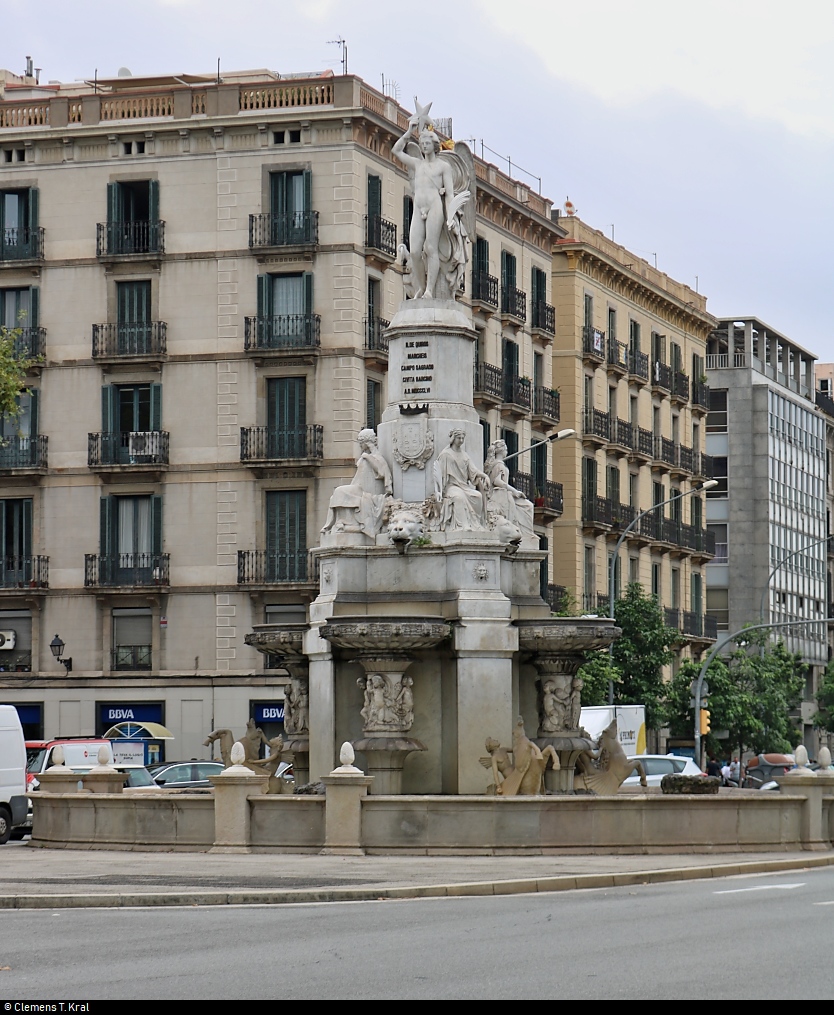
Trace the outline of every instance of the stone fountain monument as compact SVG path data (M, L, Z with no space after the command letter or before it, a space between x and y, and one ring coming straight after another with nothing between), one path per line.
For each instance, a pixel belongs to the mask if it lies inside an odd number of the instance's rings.
M441 144L426 106L418 108L392 152L408 169L414 203L406 295L388 329L388 401L377 431L361 430L354 478L334 491L317 550L321 586L305 625L258 625L246 640L261 650L283 656L292 680L285 710L293 727L287 730L299 782L306 758L310 779L318 779L333 770L338 745L349 740L374 779L371 793L484 793L484 774L479 759L486 734L510 735L519 713L539 714L539 745L553 748L563 767L545 777L550 790L571 791L573 760L592 744L578 727L579 683L574 676L585 650L607 646L615 636L614 622L556 620L539 594L539 564L543 555L533 531L533 506L510 482L503 442L495 442L484 464L480 421L472 399L476 334L469 309L457 301L475 228L475 172L471 153L465 144Z

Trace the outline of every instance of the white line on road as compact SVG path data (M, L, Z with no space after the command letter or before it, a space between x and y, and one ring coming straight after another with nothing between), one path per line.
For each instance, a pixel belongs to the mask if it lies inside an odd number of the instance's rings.
M834 901L823 901L825 902L820 902L812 903L815 905L825 906L830 905L834 905Z
M787 884L762 885L746 888L716 891L712 894L735 894L743 892L749 892L765 890L788 890L803 887L805 883L791 883Z

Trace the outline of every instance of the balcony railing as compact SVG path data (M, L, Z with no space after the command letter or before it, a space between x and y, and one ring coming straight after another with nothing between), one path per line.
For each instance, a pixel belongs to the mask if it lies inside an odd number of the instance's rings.
M472 279L472 300L486 304L497 309L499 303L498 294L499 287L498 279L484 272L478 272L473 270Z
M32 229L25 227L7 227L0 230L0 261L33 260L44 259L44 229L40 227Z
M533 396L533 411L535 415L542 416L554 422L558 422L560 418L560 395L558 391L545 387L538 386L534 388Z
M169 461L169 433L165 431L139 431L133 432L88 433L88 467L147 465L167 465Z
M501 313L525 321L527 316L526 307L526 293L512 286L502 286L501 295Z
M588 355L602 362L605 358L605 332L586 325L583 328L583 354Z
M653 456L653 433L645 428L633 426L632 434L634 442L632 446L633 451L639 454L649 457Z
M390 322L379 317L365 319L365 349L387 353L389 350L389 342L386 331L389 326Z
M745 352L735 352L733 353L708 354L706 358L706 370L717 369L743 368L747 365Z
M688 375L680 371L674 371L672 379L672 393L674 397L685 401L689 401L690 391L690 381Z
M686 524L680 524L677 534L677 541L680 546L704 554L715 555L716 549L715 535L713 531Z
M708 615L689 611L682 611L681 631L688 636L706 640L717 640L717 622L715 618Z
M112 670L150 670L152 666L152 647L148 645L121 645L112 649Z
M534 496L533 500L535 509L542 508L548 512L562 514L564 509L564 505L563 484L548 480L544 483L544 489L538 488L534 488Z
M591 435L608 440L610 437L610 418L608 413L594 408L585 408L583 413L584 419L584 435Z
M292 429L279 429L267 426L242 427L240 433L242 462L255 462L300 459L323 459L323 425L313 424Z
M101 223L97 224L97 256L135 255L140 254L164 254L164 239L165 225L164 221L127 221Z
M167 349L167 324L163 322L145 322L124 324L103 324L93 325L92 342L92 353L94 358L105 357L165 356Z
M503 400L505 404L509 404L521 407L527 411L531 410L532 402L532 384L528 379L504 375L503 388Z
M48 464L48 437L43 435L21 436L0 438L0 470L46 469Z
M12 329L11 333L13 338L13 352L16 357L22 359L36 359L41 357L45 354L46 334L46 329L38 327L34 328L23 327Z
M476 395L481 394L500 401L503 397L504 387L503 369L490 364L481 362L476 364L474 376L474 390Z
M238 584L265 584L308 582L308 574L312 573L308 560L309 555L307 549L297 549L282 551L256 550L238 551Z
M583 496L582 501L582 517L583 523L598 524L609 526L612 524L613 508L612 502L609 499L597 496Z
M698 381L694 381L692 385L691 400L693 404L708 411L709 407L710 390L708 385L704 382Z
M713 478L714 474L714 461L713 456L707 454L703 454L700 456L701 460L701 467L700 474L709 479Z
M522 493L526 499L532 502L534 498L534 482L531 474L518 471L512 468L517 459L509 466L510 474L510 484Z
M262 317L245 317L244 351L263 351L285 349L319 348L320 342L320 314L299 314Z
M583 611L587 613L594 613L600 616L608 616L610 599L608 594L598 593L590 593L583 594L582 601Z
M170 554L132 553L119 553L109 555L85 554L85 587L132 587L169 586L169 566Z
M628 369L628 347L624 344L615 339L609 337L607 345L607 362L609 367L622 370L625 373Z
M652 386L666 391L671 393L672 387L672 367L659 361L655 361L652 368Z
M568 609L570 603L567 588L560 585L548 584L544 590L542 595L553 613L560 613Z
M678 445L678 462L680 469L689 473L693 473L695 460L698 452L694 452L692 448L684 445Z
M676 446L673 441L667 438L655 436L654 439L654 452L653 456L655 460L660 461L673 466L677 464Z
M318 244L318 211L298 211L289 214L275 215L268 213L249 215L249 247L253 248L278 246Z
M613 528L621 530L625 529L633 522L637 512L635 508L629 505L611 500L611 524Z
M622 446L633 450L634 444L634 430L636 429L630 422L617 418L611 420L611 438L612 442Z
M555 308L543 302L537 302L532 304L532 328L541 330L550 335L555 335Z
M666 627L672 628L673 630L680 631L680 616L681 612L679 608L664 607L664 619Z
M48 588L48 578L49 556L7 556L0 558L0 589L27 589Z
M395 224L377 215L366 216L366 247L378 250L392 257L396 257L397 247L397 228Z
M644 381L648 381L649 375L649 370L648 355L638 350L629 350L629 367L628 369L629 375Z
M661 540L663 535L663 519L658 511L653 511L643 516L638 523L639 534L644 538L655 541Z

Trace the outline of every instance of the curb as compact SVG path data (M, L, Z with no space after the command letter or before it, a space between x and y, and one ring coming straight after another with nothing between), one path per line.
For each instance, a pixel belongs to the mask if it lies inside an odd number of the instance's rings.
M691 867L604 874L573 875L538 878L383 888L350 888L211 892L85 893L53 895L20 895L0 897L0 910L29 909L110 908L178 906L273 905L360 901L375 901L451 897L494 896L608 888L817 868L834 866L834 854L782 861L778 859Z

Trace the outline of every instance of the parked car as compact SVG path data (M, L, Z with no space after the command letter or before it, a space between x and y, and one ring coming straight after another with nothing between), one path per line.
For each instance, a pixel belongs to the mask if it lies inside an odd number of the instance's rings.
M699 775L703 776L704 774L692 759L671 754L665 755L644 755L629 756L629 760L640 761L644 769L648 786L660 786L663 776L669 774ZM624 781L623 786L640 785L640 777L635 773Z
M110 741L100 738L84 737L48 740L29 740L25 741L27 761L27 783L29 789L37 789L37 776L55 763L52 757L53 749L60 744L64 753L64 765L73 768L79 767L88 769L97 763L99 750L103 746L111 747Z
M218 775L224 770L223 763L215 761L202 761L193 759L188 761L160 763L149 766L148 770L156 783L160 788L179 789L211 788L210 777Z
M787 774L795 766L795 760L793 755L773 753L766 753L755 756L746 763L746 772L743 784L744 788L763 789L767 783L772 782L775 777Z

